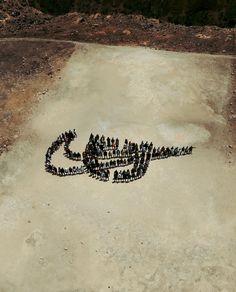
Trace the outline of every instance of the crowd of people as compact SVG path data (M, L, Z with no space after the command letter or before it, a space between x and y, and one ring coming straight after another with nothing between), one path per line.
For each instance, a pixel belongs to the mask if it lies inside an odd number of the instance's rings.
M125 139L122 149L119 148L119 139L112 138L91 134L88 142L82 155L78 152L71 151L70 144L77 136L75 129L61 134L52 144L48 149L46 153L45 166L46 171L59 176L75 175L79 174L88 173L93 177L101 180L102 181L109 181L110 177L110 169L132 165L131 169L125 170L114 170L113 182L119 183L122 182L130 182L139 179L146 174L149 164L151 160L167 158L173 156L189 155L192 154L193 148L192 146L188 147L154 147L153 143L143 142L139 145ZM75 166L67 168L54 166L51 162L52 156L64 143L64 156L71 160L84 162L82 166Z
M74 175L81 174L85 173L86 169L85 166L80 166L82 167L77 166L69 167L70 168L58 167L54 166L51 162L52 158L52 155L64 144L64 156L72 160L80 161L81 159L81 154L78 152L72 152L69 148L70 143L74 140L77 136L75 129L74 130L70 130L67 132L63 133L59 136L57 138L51 145L48 149L45 156L45 170L55 175L61 176Z

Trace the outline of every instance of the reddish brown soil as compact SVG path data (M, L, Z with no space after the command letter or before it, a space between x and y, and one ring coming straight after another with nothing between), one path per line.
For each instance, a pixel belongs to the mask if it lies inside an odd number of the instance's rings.
M8 148L20 135L19 128L26 118L31 108L31 102L36 101L34 98L38 92L44 92L53 79L59 74L60 69L73 51L74 45L70 43L44 42L33 42L21 41L14 42L8 41L0 43L0 82L1 86L0 95L0 119L1 123L0 132L0 154Z
M236 54L236 29L231 29L207 26L201 27L189 27L165 23L161 23L156 19L149 19L139 15L102 15L98 13L91 15L78 13L76 12L56 17L44 14L37 10L27 6L27 7L7 5L9 1L5 1L5 5L0 5L0 14L2 9L2 16L0 22L0 37L31 37L70 40L84 42L93 42L105 44L119 44L149 46L154 48L177 51L182 51L221 54Z

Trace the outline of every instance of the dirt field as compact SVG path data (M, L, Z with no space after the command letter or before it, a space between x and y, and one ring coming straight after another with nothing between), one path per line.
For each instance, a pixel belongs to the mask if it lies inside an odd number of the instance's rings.
M236 218L235 151L230 132L227 115L227 107L232 95L231 57L203 55L157 51L148 49L81 44L77 48L60 73L61 79L55 79L44 95L37 96L40 102L34 106L32 114L21 130L21 138L8 153L2 154L0 164L0 262L0 291L15 292L37 292L146 291L150 292L159 291L234 291L236 286ZM102 183L85 175L61 178L50 175L44 171L44 157L47 147L61 132L70 128L76 128L80 137L71 147L82 152L91 132L139 142L143 140L151 141L156 145L193 145L197 147L192 156L181 157L152 162L145 177L133 183L123 184ZM71 165L59 152L55 157L54 164Z

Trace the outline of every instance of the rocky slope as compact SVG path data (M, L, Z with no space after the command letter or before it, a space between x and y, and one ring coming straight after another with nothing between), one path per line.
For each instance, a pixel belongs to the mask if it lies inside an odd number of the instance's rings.
M70 40L84 42L93 42L105 44L119 44L149 46L155 48L176 51L183 51L220 54L235 54L236 48L235 39L236 29L232 28L222 28L215 26L192 26L190 27L163 22L155 18L147 18L141 15L137 15L131 14L127 15L123 14L102 14L98 13L92 14L74 12L56 16L44 13L40 10L30 6L28 1L6 0L0 3L0 38L8 37L31 37L57 39ZM39 8L37 2L33 3Z

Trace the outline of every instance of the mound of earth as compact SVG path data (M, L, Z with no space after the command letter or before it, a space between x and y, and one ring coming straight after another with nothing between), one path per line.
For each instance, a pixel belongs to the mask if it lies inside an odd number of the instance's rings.
M0 3L0 37L31 37L57 39L70 40L84 42L93 42L105 44L121 44L147 46L155 48L176 51L202 52L206 53L229 54L235 54L235 28L222 28L214 26L194 26L188 27L164 22L154 18L147 18L141 15L112 14L107 14L95 13L93 9L79 9L79 11L86 11L86 13L74 12L56 16L45 13L40 10L44 5L35 5L38 9L28 5L28 1L16 1L10 0ZM41 4L42 2L35 2Z

